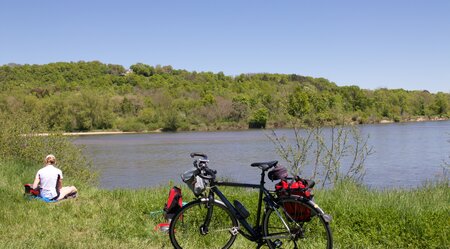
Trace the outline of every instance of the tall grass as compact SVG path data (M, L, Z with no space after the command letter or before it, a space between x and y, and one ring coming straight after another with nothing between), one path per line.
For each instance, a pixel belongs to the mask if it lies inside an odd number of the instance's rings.
M342 248L450 248L450 195L448 181L432 183L410 190L404 190L400 189L379 191L373 190L351 182L343 182L331 190L319 192L318 199L321 206L333 215L332 227L336 245Z

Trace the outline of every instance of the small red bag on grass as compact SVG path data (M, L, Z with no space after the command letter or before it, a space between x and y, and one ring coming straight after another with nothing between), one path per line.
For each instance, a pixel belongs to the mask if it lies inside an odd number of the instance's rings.
M34 189L32 188L32 184L24 184L25 192L23 192L27 195L38 196L40 195L40 190L38 189Z

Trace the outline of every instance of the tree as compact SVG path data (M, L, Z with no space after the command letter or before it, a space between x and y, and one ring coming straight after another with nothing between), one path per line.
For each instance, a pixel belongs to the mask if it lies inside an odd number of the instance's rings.
M346 101L345 108L349 111L360 111L358 110L364 111L369 104L368 100L363 91L357 86L345 86L340 88L340 91L342 95Z
M299 88L297 88L295 92L289 96L288 103L287 112L292 116L298 118L303 118L307 116L312 110L313 107L310 102L309 96L306 92Z
M108 66L107 64L108 69L107 73L118 76L124 74L126 72L125 68L121 65L108 64Z
M154 68L151 66L142 63L138 63L133 65L129 67L133 72L139 75L145 76L147 77L152 76L155 72L155 68Z
M240 95L233 98L232 103L232 110L229 118L230 120L239 122L241 120L246 118L248 114L249 110L249 99L245 96Z
M443 117L441 116L447 115L448 109L448 99L444 93L440 92L438 92L435 97L434 104L435 113L440 116Z
M253 113L250 119L249 124L249 128L264 128L266 127L267 119L268 121L269 112L266 108L262 107L264 108L260 108Z

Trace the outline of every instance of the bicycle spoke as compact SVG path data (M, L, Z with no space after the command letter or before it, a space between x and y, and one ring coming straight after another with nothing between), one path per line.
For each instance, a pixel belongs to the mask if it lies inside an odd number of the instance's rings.
M174 220L169 232L172 242L176 248L228 248L234 242L236 235L231 233L232 229L237 228L237 222L230 215L228 210L224 207L215 203L213 205L213 211L208 223L204 221L207 217L208 210L203 203L198 202L180 210L182 212L173 218L179 220ZM207 223L208 227L203 227Z
M265 239L269 242L268 244L270 248L315 248L321 249L331 248L331 234L327 225L321 216L320 216L313 210L302 202L295 198L287 198L280 201L278 210L269 210L266 215L264 223L265 225Z

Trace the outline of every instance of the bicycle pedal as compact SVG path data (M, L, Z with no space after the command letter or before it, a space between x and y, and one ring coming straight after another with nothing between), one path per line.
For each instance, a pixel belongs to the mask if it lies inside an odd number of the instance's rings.
M229 230L230 234L233 234L231 235L235 236L239 234L239 228L237 227L233 227Z
M277 239L277 240L274 241L273 244L276 248L281 248L282 244L283 244L282 241L281 241Z

